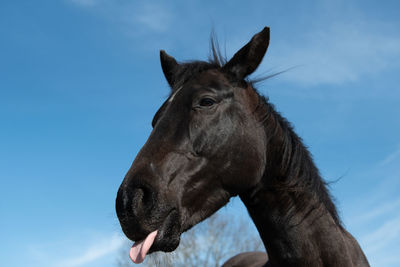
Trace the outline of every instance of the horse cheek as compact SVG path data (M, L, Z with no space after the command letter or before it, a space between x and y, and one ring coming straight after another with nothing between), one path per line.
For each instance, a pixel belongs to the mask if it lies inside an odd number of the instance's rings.
M226 143L229 136L228 133L231 130L228 130L228 126L220 122L217 117L211 118L202 118L200 117L193 120L189 128L189 134L192 144L194 152L199 155L214 160L220 150Z
M229 153L225 158L226 160L227 175L224 176L224 184L229 187L230 191L235 194L239 194L247 190L257 184L263 175L265 167L265 151L262 149L265 147L263 143L257 142L257 138L254 137L258 135L259 128L254 126L251 122L241 122L245 124L240 127L236 125L236 129L242 129L241 132L237 131L231 136L231 140L228 143L230 149L228 149Z

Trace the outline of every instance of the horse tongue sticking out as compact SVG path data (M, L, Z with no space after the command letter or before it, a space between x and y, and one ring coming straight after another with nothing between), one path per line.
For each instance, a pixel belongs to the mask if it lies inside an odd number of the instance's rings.
M144 261L145 257L153 243L158 232L157 230L155 231L150 233L144 240L138 241L134 243L130 250L130 257L133 262L137 264L141 263Z

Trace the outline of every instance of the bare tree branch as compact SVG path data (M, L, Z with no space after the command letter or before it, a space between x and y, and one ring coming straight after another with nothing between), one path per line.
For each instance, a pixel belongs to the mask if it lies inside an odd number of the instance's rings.
M217 213L182 235L181 243L177 250L171 253L164 253L160 252L149 255L141 266L145 267L149 266L172 267L183 267L214 266L219 267L228 259L233 256L242 252L251 251L265 251L261 240L257 232L251 226L251 221L247 219L231 217L225 214ZM128 257L131 244L127 242L127 244L121 251L117 261L117 266L122 267L135 266Z

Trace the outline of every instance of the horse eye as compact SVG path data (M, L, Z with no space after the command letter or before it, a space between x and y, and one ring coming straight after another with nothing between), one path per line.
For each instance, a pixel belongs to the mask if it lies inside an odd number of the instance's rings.
M209 98L204 98L200 100L199 105L202 106L206 107L211 106L216 103L215 102L213 99Z

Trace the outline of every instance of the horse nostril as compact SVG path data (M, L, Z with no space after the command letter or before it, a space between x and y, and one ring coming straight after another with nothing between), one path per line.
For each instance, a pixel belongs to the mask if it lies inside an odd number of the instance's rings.
M137 216L140 213L148 211L152 206L152 192L148 189L144 187L138 187L133 190L132 195L133 193L132 203L132 207L133 211Z
M141 188L137 188L133 190L133 195L132 204L134 208L136 208L142 204L144 197L144 190Z

